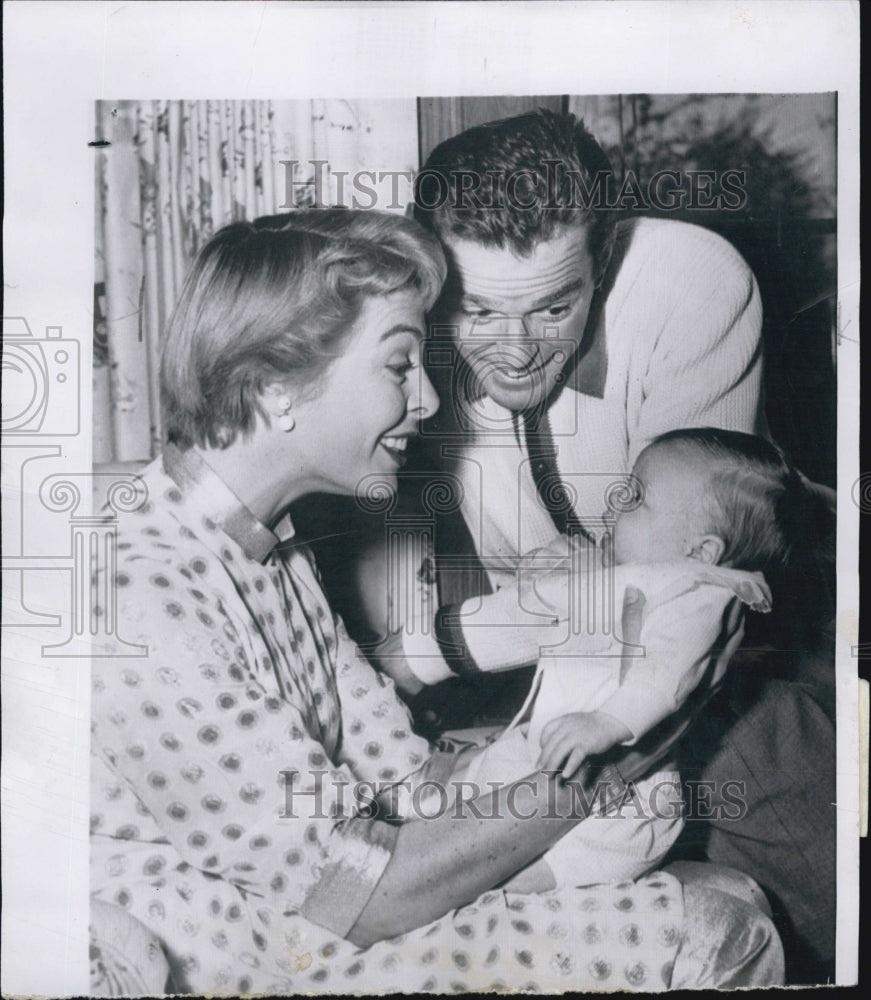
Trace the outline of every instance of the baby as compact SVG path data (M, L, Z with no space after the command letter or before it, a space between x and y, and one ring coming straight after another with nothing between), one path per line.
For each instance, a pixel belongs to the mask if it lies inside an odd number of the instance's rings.
M641 453L631 473L634 495L624 504L602 549L600 566L570 573L518 574L514 586L500 588L500 621L523 620L521 627L466 627L463 633L471 657L485 670L522 663L537 642L539 667L526 703L504 733L473 760L463 780L476 782L483 795L493 786L522 779L537 769L559 771L566 779L575 776L586 759L618 745L632 745L667 718L679 724L681 708L689 718L688 699L706 697L721 682L727 665L743 637L743 606L770 611L770 593L761 571L785 565L806 490L801 479L770 443L749 434L705 428L664 433ZM589 816L543 856L558 886L635 879L658 865L682 828L679 775L664 768L635 783L629 807ZM579 613L603 602L615 608L633 607L641 617L640 648L627 649L621 640L619 622L596 621L596 612L578 627ZM532 614L547 624L530 628Z

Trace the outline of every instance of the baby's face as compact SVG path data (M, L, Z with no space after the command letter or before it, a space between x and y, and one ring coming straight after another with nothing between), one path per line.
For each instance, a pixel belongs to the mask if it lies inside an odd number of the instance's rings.
M709 477L701 459L666 444L647 448L640 455L631 473L640 485L637 507L617 515L611 543L613 561L618 564L664 562L679 560L692 555L698 539L708 530L709 517L705 505Z

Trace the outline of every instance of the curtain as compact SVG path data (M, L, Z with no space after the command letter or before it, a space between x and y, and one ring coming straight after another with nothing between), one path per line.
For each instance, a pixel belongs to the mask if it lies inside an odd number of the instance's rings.
M314 201L316 171L319 175L318 195L320 204L348 203L335 181L336 172L378 171L407 172L409 179L395 186L396 198L380 199L378 207L402 211L410 198L410 176L417 166L418 139L415 101L411 99L374 101L311 100L299 101L155 101L97 102L97 135L101 137L96 174L95 364L94 375L94 462L149 460L159 450L161 433L158 404L158 341L193 257L206 240L226 223L289 210Z

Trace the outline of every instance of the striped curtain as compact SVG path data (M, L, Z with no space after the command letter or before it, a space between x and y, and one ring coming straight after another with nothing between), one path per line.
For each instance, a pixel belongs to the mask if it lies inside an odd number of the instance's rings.
M328 182L322 186L321 203L335 203L336 185L329 182L333 171L381 170L412 171L417 168L418 139L415 100L356 101L309 100L301 101L156 101L98 102L96 134L104 140L97 159L94 390L94 462L148 460L159 450L161 433L158 405L158 341L195 253L213 233L227 223L287 210L312 201L314 189L301 186L319 170ZM294 188L288 190L289 161L297 161ZM410 197L410 185L396 207L400 212ZM314 168L311 161L326 161L326 167Z

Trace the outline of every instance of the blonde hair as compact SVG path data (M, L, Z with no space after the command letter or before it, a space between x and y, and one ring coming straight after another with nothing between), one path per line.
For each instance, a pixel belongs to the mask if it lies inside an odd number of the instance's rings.
M447 268L438 241L412 220L384 212L328 209L303 211L225 226L203 247L188 276L166 330L161 350L160 397L166 439L182 448L193 446L225 447L253 427L263 388L273 381L312 387L344 349L344 342L366 299L412 288L420 295L424 309L430 308L440 292Z

